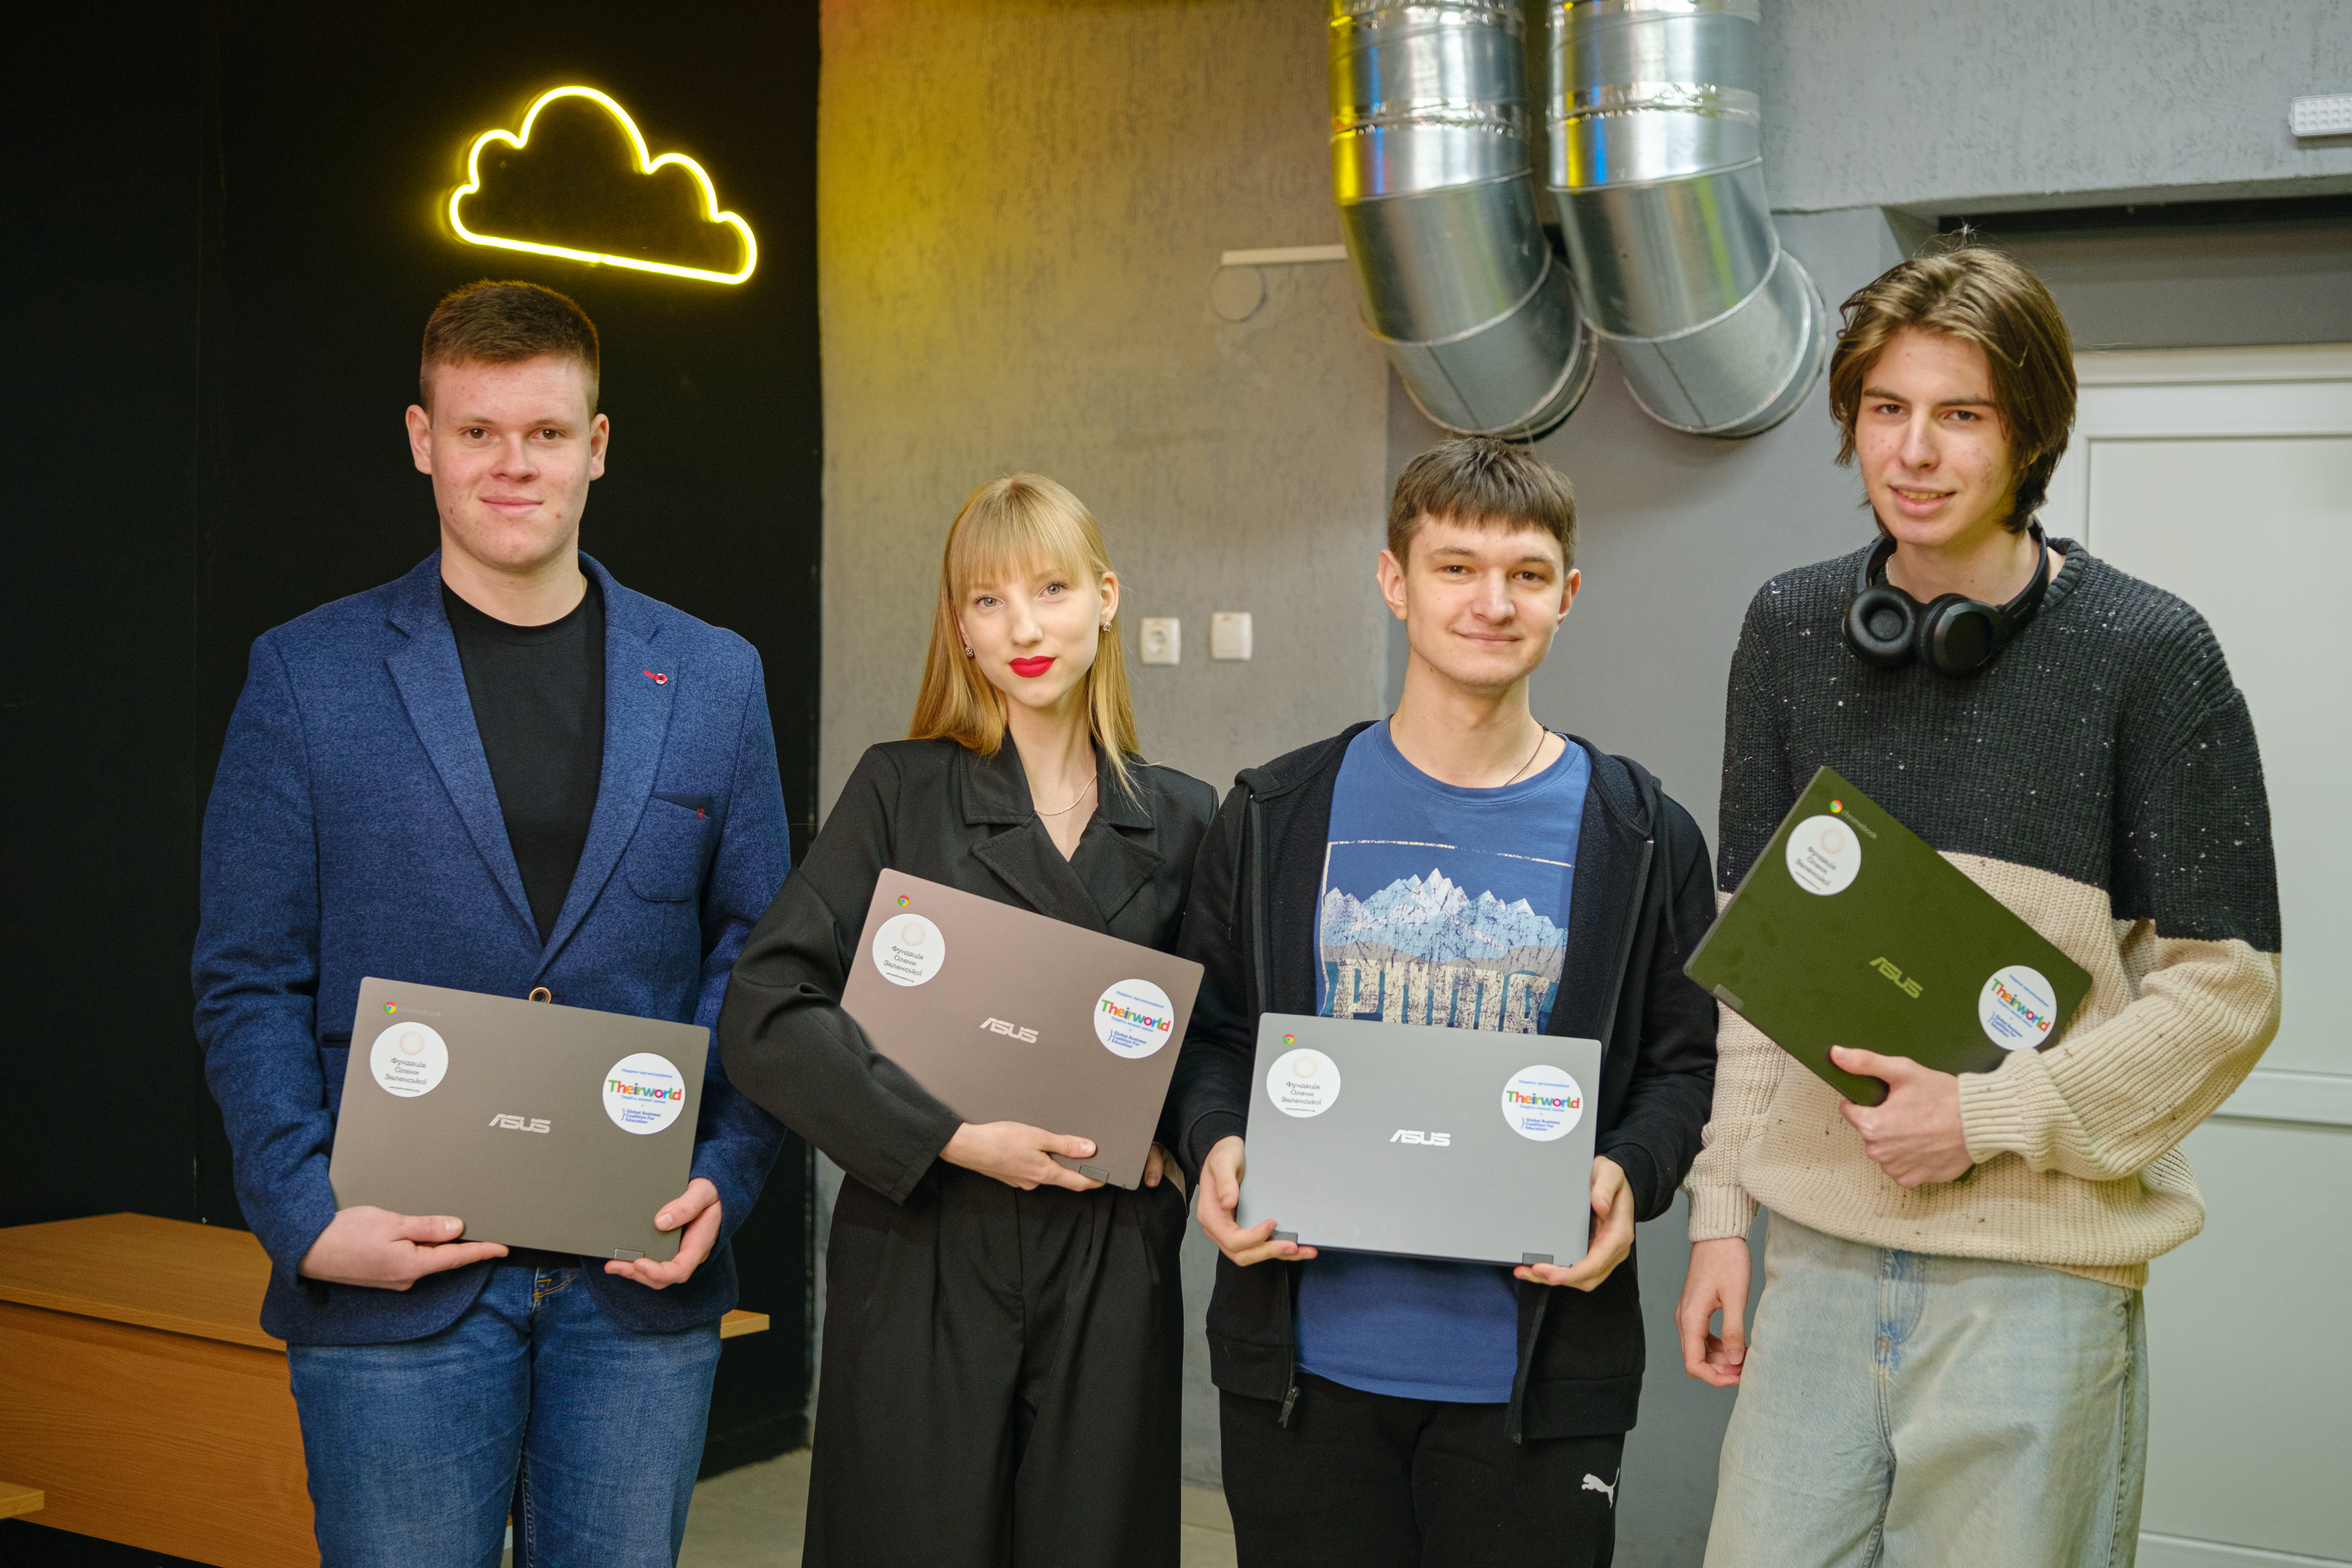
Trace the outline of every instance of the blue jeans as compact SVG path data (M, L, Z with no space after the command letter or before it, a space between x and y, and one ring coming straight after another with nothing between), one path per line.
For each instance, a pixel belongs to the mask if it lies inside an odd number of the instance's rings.
M667 1568L677 1561L702 1448L711 1385L720 1347L716 1322L671 1334L636 1334L602 1319L575 1270L497 1267L480 1297L452 1327L423 1340L376 1345L288 1347L323 1568L498 1568L510 1508L515 1519L515 1568Z
M2147 1448L2148 1383L2141 1294L2046 1268L1874 1247L1816 1231L1772 1215L1764 1287L1721 1459L1718 1493L1705 1561L1709 1568L1933 1568L1963 1563L2014 1568L2129 1568L2136 1555Z

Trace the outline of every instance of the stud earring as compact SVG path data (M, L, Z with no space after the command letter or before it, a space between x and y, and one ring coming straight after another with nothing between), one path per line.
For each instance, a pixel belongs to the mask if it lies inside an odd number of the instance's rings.
M966 645L963 649L965 656L970 658L974 657L974 650L970 645Z
M1111 630L1111 621L1106 620L1101 625L1099 628L1100 632L1107 634Z

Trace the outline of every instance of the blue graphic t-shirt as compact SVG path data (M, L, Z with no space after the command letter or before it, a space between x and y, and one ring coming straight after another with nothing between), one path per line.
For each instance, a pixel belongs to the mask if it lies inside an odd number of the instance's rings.
M1535 1034L1547 1026L1562 974L1575 858L1590 773L1590 756L1575 743L1538 775L1499 789L1445 785L1415 769L1398 751L1383 721L1351 741L1336 783L1318 913L1320 1015ZM1316 1374L1370 1393L1472 1404L1507 1402L1517 1362L1517 1286L1509 1268L1326 1251L1302 1268L1296 1334L1301 1366Z

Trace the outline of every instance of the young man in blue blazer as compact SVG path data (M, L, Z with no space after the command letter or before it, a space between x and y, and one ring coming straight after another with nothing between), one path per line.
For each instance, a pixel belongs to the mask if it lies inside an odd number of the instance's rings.
M752 1205L782 1141L779 1124L731 1089L711 1052L688 1188L658 1211L657 1226L685 1231L672 1263L596 1261L457 1240L463 1218L337 1207L327 1174L360 982L368 973L519 998L542 986L564 1005L711 1026L740 946L788 872L788 835L760 659L742 639L624 588L577 546L589 484L604 472L610 425L597 410L598 338L576 303L534 284L481 282L448 296L425 328L420 403L405 416L416 468L432 476L442 548L400 580L315 610L257 640L206 812L194 978L208 1082L226 1118L242 1209L274 1262L261 1323L287 1342L324 1564L416 1568L494 1563L511 1511L518 1563L674 1563L701 1449L721 1317L737 1300L729 1236Z

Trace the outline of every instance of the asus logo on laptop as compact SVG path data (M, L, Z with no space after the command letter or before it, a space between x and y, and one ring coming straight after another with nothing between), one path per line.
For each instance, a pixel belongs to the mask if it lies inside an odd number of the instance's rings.
M1034 1028L1022 1028L1008 1021L990 1016L980 1027L1024 1043L1034 1043L1039 1038Z
M544 1119L527 1119L519 1115L499 1114L490 1119L489 1126L538 1133L547 1133L551 1131L550 1122Z
M1400 1130L1392 1134L1390 1142L1441 1147L1450 1146L1450 1134L1443 1132L1427 1132L1412 1130Z

